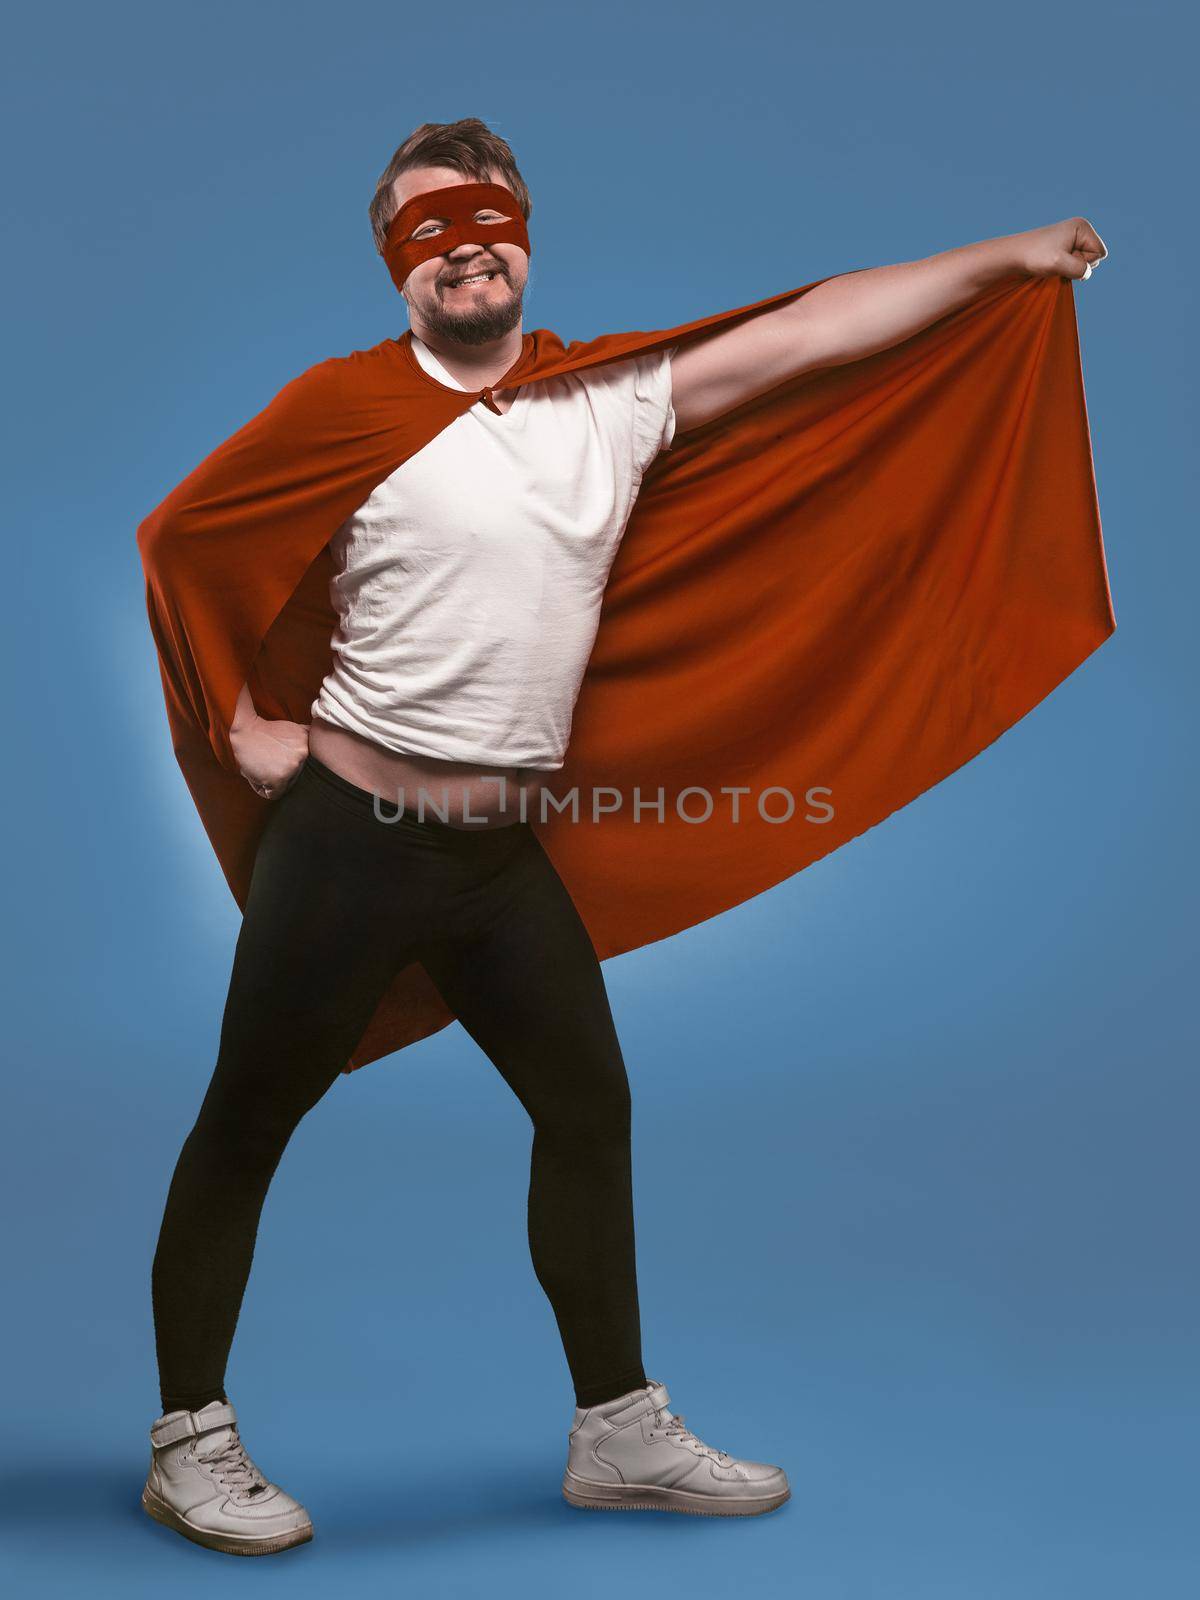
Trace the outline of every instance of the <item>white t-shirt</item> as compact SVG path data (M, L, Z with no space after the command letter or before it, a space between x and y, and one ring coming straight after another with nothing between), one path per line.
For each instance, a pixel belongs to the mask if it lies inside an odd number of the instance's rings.
M502 416L480 400L392 473L334 535L330 597L340 620L333 639L333 663L311 707L312 713L394 751L486 765L555 769L563 765L576 700L595 637L605 585L646 468L675 435L669 348L518 387ZM431 381L465 391L414 334L412 351Z

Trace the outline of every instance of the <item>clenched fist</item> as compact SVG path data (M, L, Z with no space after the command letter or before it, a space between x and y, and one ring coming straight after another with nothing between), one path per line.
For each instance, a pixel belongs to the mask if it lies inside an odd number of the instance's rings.
M1031 276L1044 277L1055 275L1070 279L1085 280L1090 277L1093 266L1104 259L1108 253L1104 243L1089 222L1081 217L1075 217L1017 235L1018 259L1023 269Z
M298 776L308 753L309 726L284 720L268 720L255 715L234 725L230 733L230 742L240 770L255 792L268 799L276 798L288 789Z

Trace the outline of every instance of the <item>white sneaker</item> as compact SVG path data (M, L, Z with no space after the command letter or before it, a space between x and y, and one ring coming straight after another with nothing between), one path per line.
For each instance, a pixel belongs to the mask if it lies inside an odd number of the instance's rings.
M663 1383L652 1381L645 1386L591 1408L576 1407L562 1492L570 1504L588 1509L655 1509L713 1515L753 1515L773 1510L791 1497L787 1477L781 1467L735 1458L704 1443L667 1409L669 1395Z
M214 1401L195 1412L177 1410L163 1416L151 1426L152 1460L141 1503L149 1515L194 1542L225 1553L249 1555L270 1554L312 1540L313 1526L305 1508L265 1478L249 1457L239 1437L235 1409L228 1401Z

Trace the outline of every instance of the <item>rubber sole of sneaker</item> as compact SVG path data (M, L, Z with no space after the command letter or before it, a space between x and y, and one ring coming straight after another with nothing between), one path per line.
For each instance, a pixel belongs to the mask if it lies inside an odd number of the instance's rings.
M763 1514L774 1510L791 1498L790 1487L767 1495L733 1500L646 1485L619 1485L582 1480L568 1469L563 1480L562 1493L569 1504L583 1509L606 1510L656 1510L715 1516L743 1516Z
M142 1508L155 1520L200 1545L224 1553L243 1556L253 1556L273 1554L310 1541L314 1536L311 1522L297 1529L268 1538L252 1539L219 1534L194 1527L153 1492L147 1484L142 1493Z

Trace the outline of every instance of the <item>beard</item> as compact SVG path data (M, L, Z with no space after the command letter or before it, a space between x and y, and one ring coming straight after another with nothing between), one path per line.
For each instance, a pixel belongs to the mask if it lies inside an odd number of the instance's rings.
M466 302L460 307L452 304L453 289L433 292L429 302L419 308L421 317L430 330L441 337L467 345L483 345L499 339L516 327L521 320L523 293L512 291L507 274L492 281L501 283L508 291L503 297L488 296L486 302Z

